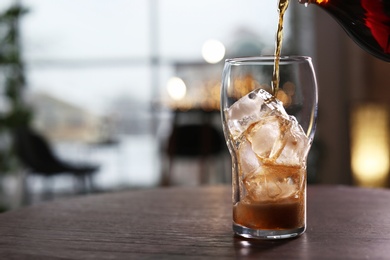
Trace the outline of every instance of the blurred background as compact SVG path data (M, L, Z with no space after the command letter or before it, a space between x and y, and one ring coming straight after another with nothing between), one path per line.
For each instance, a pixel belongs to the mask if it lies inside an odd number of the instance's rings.
M227 183L231 181L230 156L223 139L219 109L220 79L225 58L273 54L278 15L276 0L259 1L253 0L234 1L230 0L111 0L46 1L42 0L3 0L0 4L0 206L2 211L48 200L83 194L176 185L199 185ZM390 151L388 119L390 98L390 65L368 55L353 43L330 16L315 6L304 7L293 0L286 14L282 55L307 55L312 57L317 74L319 90L319 113L316 137L309 156L308 181L313 184L338 184L377 187L388 187Z

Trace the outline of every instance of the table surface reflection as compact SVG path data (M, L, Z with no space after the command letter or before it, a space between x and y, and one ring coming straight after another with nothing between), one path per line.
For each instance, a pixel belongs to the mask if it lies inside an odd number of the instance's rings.
M296 239L272 241L260 241L241 238L234 236L231 230L231 191L229 186L203 186L199 187L177 187L110 193L49 202L0 214L0 259L168 259L330 259L390 259L390 191L382 189L367 189L342 186L309 186L308 191L308 227L306 233Z

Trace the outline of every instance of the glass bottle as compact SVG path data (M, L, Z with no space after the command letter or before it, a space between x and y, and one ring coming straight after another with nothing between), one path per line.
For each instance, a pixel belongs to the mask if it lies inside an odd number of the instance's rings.
M334 18L354 41L362 48L374 56L385 61L390 62L390 0L299 0L299 3L307 5L310 4L315 4L324 10Z

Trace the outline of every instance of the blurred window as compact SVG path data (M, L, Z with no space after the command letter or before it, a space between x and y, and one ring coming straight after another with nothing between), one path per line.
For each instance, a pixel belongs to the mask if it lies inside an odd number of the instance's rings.
M96 159L103 164L99 180L106 184L111 182L114 174L123 174L117 182L122 184L131 179L132 184L143 178L136 173L143 172L144 182L150 182L150 175L158 176L158 165L144 162L158 159L158 140L155 136L158 129L170 129L161 125L170 124L171 112L162 102L169 78L185 75L188 86L218 87L223 61L211 69L202 58L202 46L207 40L216 39L226 47L226 57L266 54L273 54L278 15L275 2L256 0L110 0L15 0L5 0L0 2L0 10L5 10L12 3L19 2L30 11L20 21L23 55L26 65L27 93L35 109L34 124L54 141L74 141L105 144L123 144L120 155L116 149L108 155L101 152L94 152L91 157L83 154L78 157ZM77 155L67 148L62 150L65 156ZM287 21L285 28L287 38L289 25ZM76 149L80 153L85 150L90 153L90 149ZM103 171L111 173L110 177L104 176Z

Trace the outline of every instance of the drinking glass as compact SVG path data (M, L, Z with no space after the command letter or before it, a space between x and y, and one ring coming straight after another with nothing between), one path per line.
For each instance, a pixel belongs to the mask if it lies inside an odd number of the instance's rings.
M224 134L232 159L233 231L238 235L249 238L270 239L278 239L295 237L303 233L306 228L306 176L307 156L313 140L315 130L317 111L317 87L315 73L310 57L300 56L279 57L279 73L280 79L278 91L272 86L275 56L262 56L255 57L227 59L223 70L221 92L221 112Z

